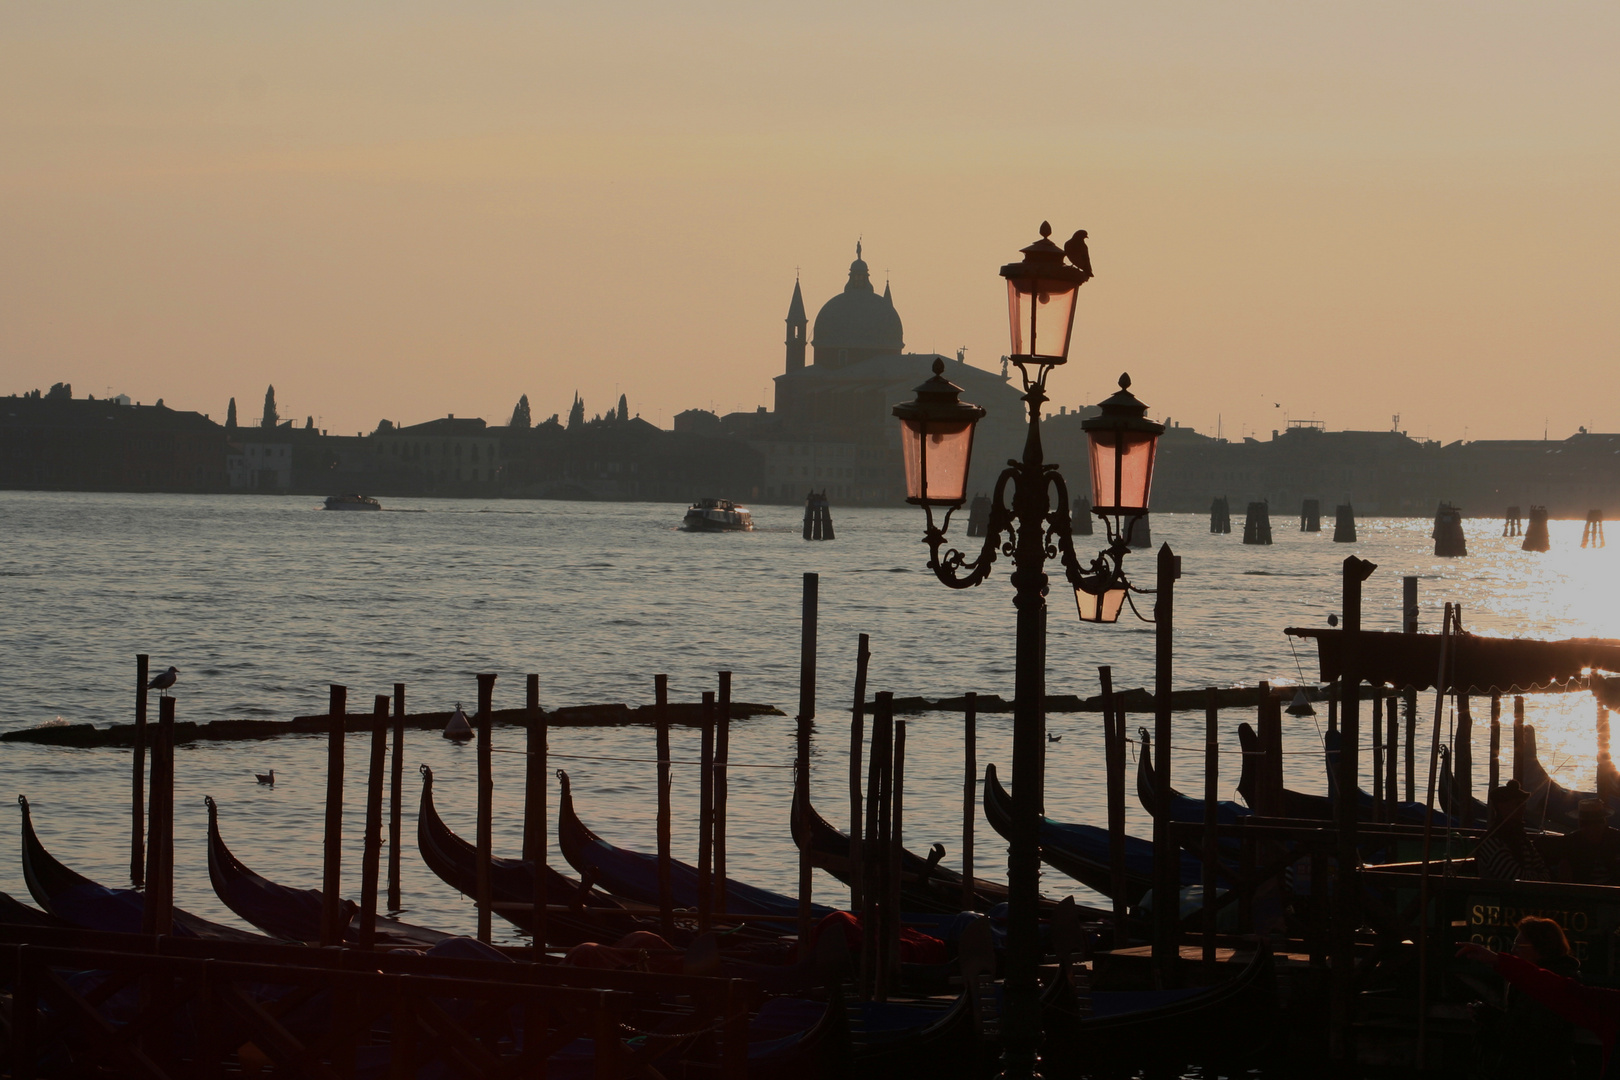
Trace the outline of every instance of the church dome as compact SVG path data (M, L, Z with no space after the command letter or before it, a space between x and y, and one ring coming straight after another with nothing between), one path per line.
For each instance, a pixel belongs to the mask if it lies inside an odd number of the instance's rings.
M812 340L816 364L828 363L838 366L871 356L900 353L904 347L902 322L886 290L883 296L876 295L870 280L868 265L860 258L861 250L858 243L856 260L851 264L848 280L842 292L834 296L823 305L815 318Z

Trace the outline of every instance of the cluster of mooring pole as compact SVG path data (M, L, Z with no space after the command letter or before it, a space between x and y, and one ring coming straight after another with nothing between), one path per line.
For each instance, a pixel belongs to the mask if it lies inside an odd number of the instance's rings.
M1464 557L1468 554L1467 545L1462 523L1463 516L1460 508L1444 502L1437 508L1432 534L1434 545L1434 555L1440 557ZM1532 518L1535 511L1532 507Z
M1248 503L1242 541L1245 545L1269 545L1273 543L1269 515L1269 504L1265 501Z
M1210 510L1209 532L1213 534L1228 534L1232 532L1230 506L1228 498L1224 496L1213 498Z
M1321 518L1320 499L1305 499L1302 504L1300 526L1300 532L1321 532Z
M1352 504L1346 503L1337 505L1333 541L1339 543L1357 543L1357 536L1355 518Z
M1517 505L1506 508L1502 537L1516 537L1522 535L1522 519L1521 508Z
M971 537L982 537L985 533L989 520L991 508L991 500L987 495L979 494L974 497L970 505L969 515L967 527L967 535Z
M834 540L835 535L825 488L822 492L810 491L807 496L803 525L803 540Z
M1582 548L1592 547L1597 548L1606 546L1603 531L1603 512L1599 509L1592 509L1587 512L1581 543Z
M1145 514L1136 516L1127 519L1126 529L1130 548L1135 549L1146 549L1152 546L1150 522L1150 515Z
M1521 550L1535 552L1547 552L1550 548L1550 540L1548 528L1548 512L1545 506L1531 505L1529 511L1529 523L1524 532L1524 538L1521 545Z
M1092 520L1092 504L1089 498L1082 496L1074 499L1071 520L1072 534L1078 536L1089 536L1094 535L1094 528Z

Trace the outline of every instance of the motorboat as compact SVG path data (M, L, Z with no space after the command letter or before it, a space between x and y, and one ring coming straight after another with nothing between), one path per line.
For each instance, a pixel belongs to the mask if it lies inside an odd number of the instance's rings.
M728 500L716 499L701 499L687 510L682 526L682 531L699 532L752 531L755 527L749 510Z
M380 511L382 508L379 501L370 497L352 493L348 494L330 496L325 499L324 508L330 511L334 510L347 511Z

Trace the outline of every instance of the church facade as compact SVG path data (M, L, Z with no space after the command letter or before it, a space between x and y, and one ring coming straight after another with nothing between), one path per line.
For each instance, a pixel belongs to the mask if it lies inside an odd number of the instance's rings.
M767 423L754 418L748 440L764 455L764 484L756 499L763 502L801 503L809 491L825 489L830 500L847 505L903 505L905 496L898 423L890 413L893 405L913 398L916 386L929 378L936 357L945 360L945 376L964 389L963 398L987 409L976 436L970 490L988 492L1006 459L1022 451L1024 416L1020 391L1004 376L968 365L961 356L905 352L903 324L887 282L881 295L876 292L859 244L844 289L823 304L810 323L799 283L795 283L786 320L784 372L775 377L775 408Z

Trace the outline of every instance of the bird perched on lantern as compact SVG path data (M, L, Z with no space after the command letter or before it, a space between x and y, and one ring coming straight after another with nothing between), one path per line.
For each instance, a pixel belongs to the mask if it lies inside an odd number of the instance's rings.
M1087 244L1087 231L1082 229L1075 232L1064 246L1064 252L1070 262L1083 273L1087 281L1094 276Z

